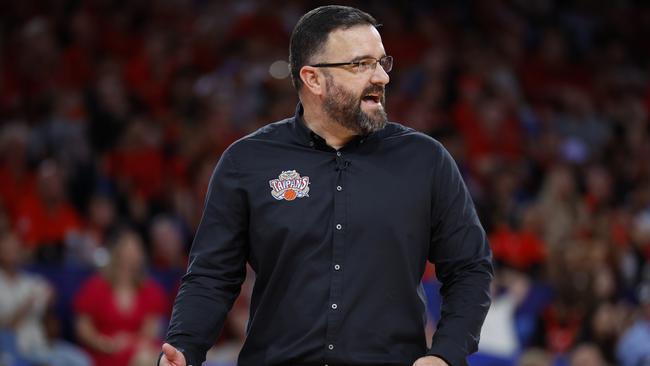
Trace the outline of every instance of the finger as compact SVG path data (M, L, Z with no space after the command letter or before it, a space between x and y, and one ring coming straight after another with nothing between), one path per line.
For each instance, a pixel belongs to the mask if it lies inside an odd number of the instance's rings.
M171 345L167 343L163 343L162 350L166 358L170 361L174 361L176 360L178 356L178 352L176 348Z
M434 363L429 363L427 359L423 357L421 357L414 362L413 366L421 366L434 365Z

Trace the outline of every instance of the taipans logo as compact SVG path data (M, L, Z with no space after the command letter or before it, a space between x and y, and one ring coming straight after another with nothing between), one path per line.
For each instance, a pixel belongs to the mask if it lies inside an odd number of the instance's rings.
M297 198L308 197L309 187L309 177L302 177L294 169L289 171L282 171L278 178L269 181L269 184L272 189L271 194L276 200L283 200L291 201Z

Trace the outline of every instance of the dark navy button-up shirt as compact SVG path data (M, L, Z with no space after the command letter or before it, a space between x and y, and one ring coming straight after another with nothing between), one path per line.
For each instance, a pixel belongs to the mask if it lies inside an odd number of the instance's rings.
M222 155L210 183L202 219L191 250L189 265L174 305L167 341L183 351L189 365L199 366L215 340L238 293L249 263L256 275L245 342L238 361L241 366L312 364L411 365L418 358L428 354L440 356L452 365L464 365L466 356L477 349L480 328L490 304L489 284L492 277L491 252L470 197L453 159L437 140L393 122L369 136L358 137L339 150L334 150L304 125L300 104L294 117L268 125L231 145ZM425 335L426 305L421 280L427 259L435 264L443 298L441 318L431 348L427 350Z

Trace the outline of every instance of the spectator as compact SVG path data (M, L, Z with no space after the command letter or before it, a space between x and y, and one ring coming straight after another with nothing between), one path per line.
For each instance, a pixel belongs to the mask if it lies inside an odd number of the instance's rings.
M110 194L103 192L97 192L91 196L86 213L87 219L86 224L80 233L72 236L68 242L66 259L67 263L89 266L95 265L97 250L101 250L112 232L116 229L118 216L115 199Z
M624 332L617 346L617 358L620 365L625 366L646 366L650 365L650 347L647 346L650 344L650 283L646 283L640 287L639 294L639 300L641 304L641 311L634 323Z
M38 260L48 262L56 262L62 258L65 241L69 235L80 230L82 223L77 211L69 202L66 196L64 172L56 162L51 160L45 160L40 164L37 174L37 185L38 191L34 194L23 197L18 209L14 222L17 231L21 236L27 246L36 251Z
M74 300L74 306L77 317L76 322L77 337L86 348L96 366L123 365L153 365L157 356L161 334L161 321L168 308L167 302L162 289L147 277L144 253L141 240L135 233L125 230L119 232L111 243L109 262L101 272L86 281Z
M92 361L88 355L76 345L62 339L61 334L61 323L58 315L51 306L49 307L45 314L43 321L47 338L46 347L41 351L36 354L40 357L35 362L40 365L57 366L92 366Z
M607 364L603 358L599 348L592 344L585 343L587 344L580 344L571 352L569 366L606 366Z
M1 128L0 133L0 200L5 208L7 213L10 217L15 218L21 198L31 194L35 191L35 178L33 174L29 169L27 153L29 136L30 130L24 123L8 123Z
M580 216L576 183L573 173L569 166L564 166L560 165L551 168L546 177L539 199L541 214L545 219L544 224L544 240L550 251L563 247L566 241L573 238L574 231L579 223Z
M514 270L506 268L502 268L497 275L497 280L493 282L492 289L493 302L487 316L481 332L481 339L479 345L479 352L501 358L502 363L509 362L514 360L516 355L520 352L521 346L518 339L515 321L515 314L518 307L527 295L530 285L530 281L524 273Z
M549 351L556 356L561 356L570 350L577 342L580 329L585 317L583 309L576 303L558 297L550 304L546 306L539 318L537 339L536 345Z
M44 350L48 348L43 321L43 317L53 295L51 286L42 278L23 272L21 267L24 259L24 251L19 238L10 232L0 232L0 294L0 325L3 341L3 348L14 348L10 345L15 344L14 358L25 361L43 356Z
M186 254L187 252L184 236L178 221L166 216L160 216L155 218L150 226L149 235L151 242L152 275L164 288L168 297L169 302L172 303L180 284L180 278L186 272L188 258Z
M549 366L553 365L552 358L549 353L542 349L536 348L531 348L522 354L519 359L517 366Z
M606 302L602 302L597 304L584 322L582 334L580 338L580 343L589 343L592 348L597 348L600 355L607 363L614 364L616 359L615 353L616 349L616 344L626 322L626 314L627 308L621 304L617 304Z
M509 266L534 274L542 265L546 255L546 248L540 237L541 236L538 228L540 224L539 210L536 206L532 205L523 209L521 229L514 230L504 223L497 226L490 236L490 242L496 259L505 263Z

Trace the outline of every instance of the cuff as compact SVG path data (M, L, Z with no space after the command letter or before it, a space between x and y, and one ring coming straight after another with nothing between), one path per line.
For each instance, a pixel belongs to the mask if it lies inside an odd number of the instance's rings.
M468 364L466 359L467 353L460 347L456 344L446 339L434 339L433 344L431 348L427 353L427 355L435 356L441 358L448 364L451 366L467 366Z

